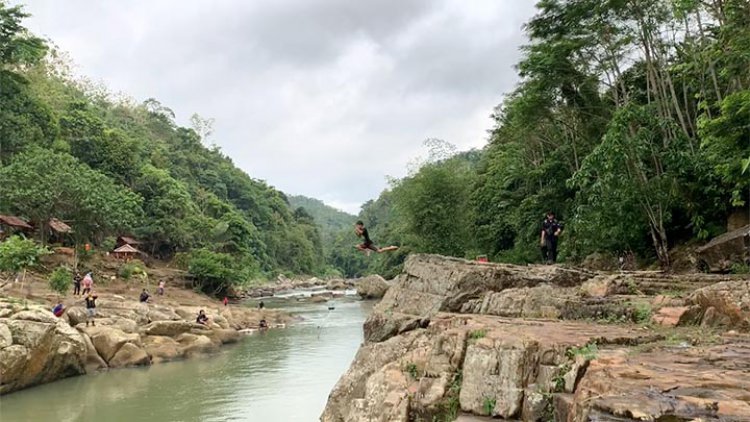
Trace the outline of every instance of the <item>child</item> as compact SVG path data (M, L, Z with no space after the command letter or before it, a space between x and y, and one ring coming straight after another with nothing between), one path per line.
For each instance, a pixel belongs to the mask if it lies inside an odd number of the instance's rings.
M376 247L371 239L370 239L368 231L365 227L363 221L357 221L355 224L355 232L358 237L363 237L364 242L354 247L359 250L365 252L368 257L372 251L379 253L396 250L399 248L396 246L390 246L382 248Z

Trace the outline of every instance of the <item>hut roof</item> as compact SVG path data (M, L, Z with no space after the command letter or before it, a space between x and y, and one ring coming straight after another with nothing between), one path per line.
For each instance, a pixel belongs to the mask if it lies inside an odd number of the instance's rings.
M22 219L18 217L12 216L0 215L0 223L13 227L26 229L30 230L34 228Z
M142 243L136 239L132 237L126 236L120 236L119 239L122 243L130 245L136 245Z
M125 244L115 249L113 252L118 253L140 253L140 251L132 246L128 244Z
M51 229L58 233L68 233L72 232L72 228L67 224L60 220L56 218L52 218L49 222L49 225Z

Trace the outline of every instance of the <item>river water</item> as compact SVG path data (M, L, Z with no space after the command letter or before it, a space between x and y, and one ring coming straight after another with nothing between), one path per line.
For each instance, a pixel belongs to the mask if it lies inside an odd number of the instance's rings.
M328 394L338 379L348 367L362 341L362 324L371 308L371 303L343 299L329 302L336 308L329 311L327 304L309 304L277 305L303 317L303 321L287 327L249 336L236 345L223 347L221 352L204 357L155 365L148 368L113 370L93 375L75 377L17 392L0 398L0 421L57 421L132 422L213 421L302 422L317 421L325 405Z

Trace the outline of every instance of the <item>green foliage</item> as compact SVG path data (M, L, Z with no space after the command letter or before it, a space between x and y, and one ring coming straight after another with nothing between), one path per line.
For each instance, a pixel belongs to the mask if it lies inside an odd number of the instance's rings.
M227 290L234 285L243 283L253 276L254 265L247 266L248 263L239 262L232 256L228 254L214 252L204 249L196 249L191 252L188 264L188 273L194 280L194 285L201 290L209 294L220 295L226 293Z
M460 408L460 403L459 399L460 395L462 379L462 372L460 371L454 374L446 394L441 402L437 406L437 414L432 418L432 422L451 422L457 419Z
M571 359L575 359L577 355L578 356L582 356L585 360L591 360L596 359L598 352L598 346L594 343L590 343L580 347L573 347L569 348L566 352L566 356Z
M483 400L482 410L484 415L492 415L495 407L496 405L496 400L495 398L485 397Z
M484 329L479 329L477 330L473 330L469 332L468 338L472 340L477 340L485 337L486 335L486 330Z
M118 268L117 275L121 278L125 280L130 280L134 276L138 276L142 278L147 278L147 272L144 266L137 262L129 262L123 264Z
M64 295L71 287L72 277L72 273L67 268L59 267L50 274L48 281L49 288L55 292L60 295Z
M650 323L652 314L653 312L651 306L647 303L638 303L634 309L633 315L633 319L635 323Z
M47 249L37 245L34 241L17 236L13 236L0 243L0 272L18 273L22 271L33 267L37 264L40 257L49 253Z
M744 263L735 263L730 267L730 272L733 274L750 274L750 264Z
M405 368L406 372L410 375L411 378L415 380L419 378L419 375L417 365L413 363L408 363Z

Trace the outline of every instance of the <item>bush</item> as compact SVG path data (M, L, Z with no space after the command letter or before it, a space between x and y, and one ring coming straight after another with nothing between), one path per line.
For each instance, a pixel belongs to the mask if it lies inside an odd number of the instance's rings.
M108 252L110 252L114 250L116 245L116 240L114 237L108 236L110 237L107 237L101 242L100 246L101 250Z
M36 265L40 257L49 253L48 249L38 246L34 241L18 236L12 236L4 242L0 242L0 272L9 272L15 274L32 267Z
M140 263L132 262L123 264L118 270L118 277L128 281L133 275L147 276L147 273L144 267Z
M68 290L72 281L72 274L67 268L63 267L59 267L52 272L48 280L49 288L55 292L60 295L64 295Z
M225 253L219 253L204 249L191 250L188 266L188 273L194 280L194 286L206 293L216 295L224 294L232 285L242 282L250 277L249 271L239 263L237 258Z

